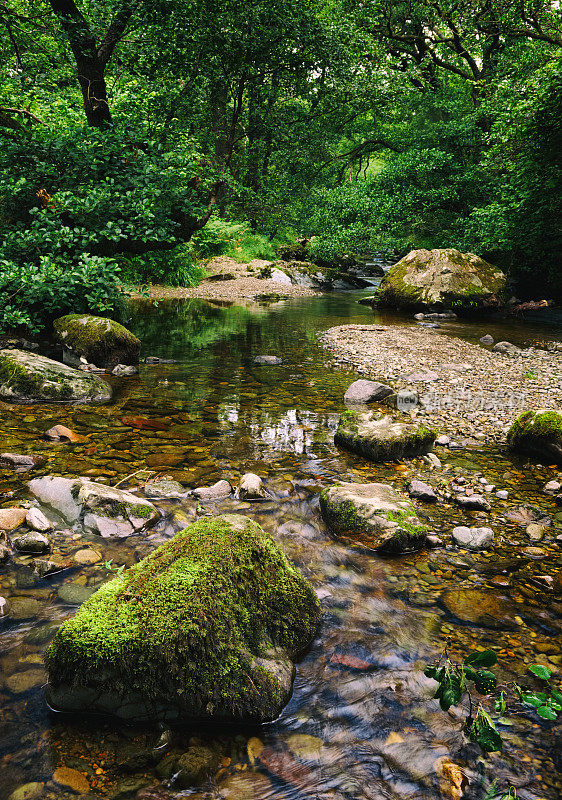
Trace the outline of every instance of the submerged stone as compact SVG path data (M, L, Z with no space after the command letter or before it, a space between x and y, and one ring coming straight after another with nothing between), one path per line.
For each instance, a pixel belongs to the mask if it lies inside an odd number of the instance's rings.
M503 599L494 592L476 589L451 589L444 592L441 601L446 609L455 617L463 622L479 626L497 629L512 629L516 627L514 618L516 614L515 605L511 600Z
M253 473L246 473L241 477L238 492L239 499L244 500L260 499L266 496L266 492L264 488L262 478Z
M0 399L10 402L32 403L37 402L47 403L54 402L106 403L112 398L112 388L101 379L40 355L16 350L0 350Z
M45 661L49 675L48 700L57 709L109 713L128 720L184 720L198 718L265 721L275 718L291 696L294 660L313 639L321 612L314 591L299 571L291 565L272 538L250 519L235 514L198 520L120 576L103 585L72 619L63 624L46 652Z
M69 314L54 321L55 334L63 346L65 362L74 365L82 363L91 363L99 367L112 369L119 364L126 366L131 365L138 365L141 342L128 329L111 319L85 314Z
M339 536L351 539L383 553L397 553L422 547L426 540L427 530L417 516L413 504L388 485L377 483L362 484L354 483L344 483L323 490L320 496L320 505L323 517L330 530Z
M427 453L431 448L435 439L435 432L419 424L397 422L390 416L375 412L364 412L348 411L341 415L334 439L334 443L373 461L388 461L417 456Z
M541 409L534 411L527 411L520 415L513 423L507 435L508 446L513 450L533 456L548 463L555 462L562 465L562 412L551 409Z
M419 249L411 252L391 268L386 274L381 283L378 296L379 301L392 307L405 308L434 306L449 307L454 303L456 308L463 307L471 308L498 304L498 294L502 292L505 286L506 277L500 270L472 253L462 253L455 249L441 249L431 250Z

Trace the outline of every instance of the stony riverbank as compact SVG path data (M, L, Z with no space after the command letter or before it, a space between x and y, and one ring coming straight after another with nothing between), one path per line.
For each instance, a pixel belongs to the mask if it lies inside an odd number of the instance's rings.
M329 329L320 335L320 342L333 353L337 362L363 375L388 382L397 390L409 388L418 394L420 402L412 413L458 441L502 440L510 424L521 411L530 408L560 408L562 401L562 353L530 348L513 355L492 351L489 347L472 344L435 330L411 326L343 325Z

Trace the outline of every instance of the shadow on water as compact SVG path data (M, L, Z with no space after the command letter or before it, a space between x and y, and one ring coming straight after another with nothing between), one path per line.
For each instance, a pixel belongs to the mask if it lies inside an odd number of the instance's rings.
M450 758L464 768L471 784L466 797L482 798L493 779L516 786L522 800L559 797L552 757L552 732L531 713L517 713L505 729L505 751L482 760L474 745L465 743L458 714L442 714L422 667L449 643L450 653L460 656L470 648L492 646L499 651L503 680L521 676L540 650L554 669L560 664L558 603L534 584L535 576L559 570L559 550L547 543L539 563L526 553L525 527L502 516L507 506L524 502L553 515L541 490L547 471L484 448L443 457L446 472L482 476L510 490L510 501L494 508L491 522L501 534L494 552L469 553L450 547L385 560L330 538L318 514L318 493L333 480L386 481L402 490L411 478L439 479L420 458L404 464L374 465L334 448L333 435L345 391L354 374L335 368L330 356L317 343L317 332L337 324L373 322L373 311L357 303L357 292L271 305L223 308L196 301L132 304L128 326L143 340L143 354L174 362L142 365L139 379L116 380L117 401L104 408L1 407L0 418L3 451L41 453L48 461L36 474L86 475L114 483L142 469L170 476L190 488L254 470L266 479L271 499L252 504L228 500L210 507L213 512L232 511L249 514L274 535L315 586L325 611L319 636L299 667L293 697L280 719L263 728L209 729L196 725L170 732L52 714L44 706L42 652L58 627L109 576L103 562L132 564L175 532L169 518L180 509L195 518L195 501L162 501L168 516L149 534L115 542L76 531L54 533L52 555L66 568L44 579L35 574L32 557L17 557L0 568L0 592L12 609L0 622L0 799L28 782L44 783L43 798L70 798L74 791L51 782L54 771L63 768L79 772L94 798L165 798L179 796L298 800L389 800L452 797L443 786L443 763ZM165 755L183 751L191 744L207 745L220 756L220 772L193 795L169 785ZM550 328L494 322L484 326L513 338L553 337ZM464 520L446 504L425 512L434 531L445 533ZM60 422L89 438L75 445L47 443L42 432ZM7 504L24 493L24 476L0 472L0 489ZM446 328L472 340L482 333L463 321ZM124 421L137 416L157 421L159 429L132 428ZM266 354L283 358L279 366L257 365L253 358ZM78 563L75 553L86 550L98 554L93 563ZM376 315L375 321L411 324L411 319Z

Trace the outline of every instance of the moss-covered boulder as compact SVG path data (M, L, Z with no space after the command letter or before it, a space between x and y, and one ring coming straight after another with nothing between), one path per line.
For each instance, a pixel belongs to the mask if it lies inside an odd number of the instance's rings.
M472 253L462 253L455 249L441 249L431 250L420 249L411 252L390 269L381 282L377 296L379 303L396 308L421 308L434 307L439 308L472 309L498 305L500 296L505 287L506 277L502 271Z
M530 455L547 463L555 462L562 465L562 411L547 409L542 409L534 411L527 411L520 415L513 423L508 433L507 438L508 445L513 450Z
M320 505L323 517L330 530L337 535L361 544L382 553L391 554L418 549L426 543L427 529L418 518L413 504L389 486L379 483L360 484L356 483L343 483L324 490L320 496Z
M389 415L373 411L366 412L346 411L341 415L334 439L335 444L375 462L396 460L424 454L431 450L436 434L433 430L415 423L401 423L396 421Z
M72 368L64 364L30 352L4 348L0 353L0 399L9 402L26 403L40 403L67 402L97 404L109 402L112 396L112 388L98 377Z
M102 368L111 369L118 364L138 365L141 344L140 340L125 327L111 319L84 314L69 314L54 321L54 330L57 338L63 346L64 362L75 366L85 362L90 363Z
M293 660L311 643L320 617L319 603L311 586L297 569L291 565L274 540L253 521L237 514L205 518L192 524L146 558L100 588L57 633L44 658L49 675L48 702L59 710L84 710L109 713L125 719L178 721L199 718L230 721L249 720L260 722L275 718L290 698L294 673Z

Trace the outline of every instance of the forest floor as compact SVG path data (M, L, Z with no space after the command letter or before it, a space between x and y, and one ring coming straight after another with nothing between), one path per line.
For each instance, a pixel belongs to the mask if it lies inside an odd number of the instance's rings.
M233 258L221 256L210 260L206 266L207 275L197 287L173 287L156 284L149 286L148 295L150 299L173 299L198 298L220 302L235 302L275 297L289 298L313 296L319 293L308 288L259 277L260 270L274 262L256 259L248 263L239 263ZM131 297L141 297L145 296L137 289L131 291Z
M411 414L451 436L460 436L463 440L502 440L512 421L524 410L531 408L560 408L562 404L562 353L532 348L511 356L438 332L411 326L343 325L329 329L320 335L320 342L333 353L338 363L348 366L366 377L389 382L395 390L412 389L422 401Z

